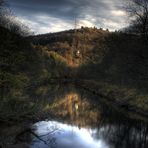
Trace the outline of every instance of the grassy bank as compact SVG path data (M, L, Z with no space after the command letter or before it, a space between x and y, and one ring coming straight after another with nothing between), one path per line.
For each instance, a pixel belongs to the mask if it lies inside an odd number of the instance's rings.
M147 97L148 99L148 94L145 94L140 91L137 89L133 89L116 85L112 85L109 83L99 82L91 80L78 80L80 81L76 82L77 86L79 86L85 89L86 90L91 92L101 97L102 97L108 101L116 107L118 107L126 111L126 110L129 111L133 112L146 116L148 116L148 102Z

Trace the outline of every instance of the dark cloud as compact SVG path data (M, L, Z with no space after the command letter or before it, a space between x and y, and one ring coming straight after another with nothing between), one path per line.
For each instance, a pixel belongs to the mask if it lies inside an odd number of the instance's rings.
M39 13L43 14L47 14L51 15L55 17L59 17L72 18L75 16L77 16L81 15L81 13L86 11L87 14L87 9L91 8L92 9L108 9L108 5L107 5L101 1L91 0L76 0L78 1L72 0L20 0L8 0L9 3L10 1L10 6L11 6L18 12L23 14L24 13L39 14Z
M44 20L40 19L43 17L38 18L37 16L45 16L50 20L47 16L61 20L62 22L69 23L70 25L71 21L73 21L75 17L79 19L80 20L85 20L85 22L89 21L91 23L98 26L107 27L108 25L103 23L109 21L110 25L112 24L111 29L115 28L116 25L122 23L125 16L121 13L122 7L122 0L7 0L15 14L17 16L28 21L43 25L47 23L45 22L41 22ZM123 17L121 22L121 16Z

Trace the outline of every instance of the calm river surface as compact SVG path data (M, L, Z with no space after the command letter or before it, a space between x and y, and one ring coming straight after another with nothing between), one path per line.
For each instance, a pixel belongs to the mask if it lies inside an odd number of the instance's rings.
M115 108L101 98L76 87L72 85L68 86L60 86L52 87L50 86L38 88L37 90L42 90L41 94L37 93L39 98L38 104L43 113L46 114L46 118L30 126L32 132L27 133L26 136L22 135L24 142L25 142L25 147L36 148L148 148L148 125L146 122L139 120L141 119L134 114L131 114L126 112L120 111L120 109ZM22 140L18 142L20 148ZM24 140L24 136L27 140Z
M36 135L32 135L32 140L30 143L30 148L49 148L47 147L56 148L148 148L148 125L141 121L132 119L128 117L127 113L123 113L118 110L111 107L101 100L104 100L85 91L71 86L70 88L62 88L62 92L59 87L56 92L52 92L52 96L54 96L53 102L45 106L45 110L49 110L54 115L55 119L51 120L42 121L35 123L32 127L33 130ZM133 115L129 115L130 117Z

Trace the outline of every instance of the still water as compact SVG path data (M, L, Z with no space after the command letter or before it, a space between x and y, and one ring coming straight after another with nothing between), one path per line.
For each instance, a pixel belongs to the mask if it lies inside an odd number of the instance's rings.
M93 95L83 90L73 87L67 88L65 86L61 88L56 88L56 91L51 91L48 95L43 94L48 98L48 97L51 99L44 99L46 100L43 104L42 108L44 112L55 118L42 121L36 123L31 127L33 132L34 133L30 134L31 140L28 147L35 148L148 148L148 124L142 121L134 115L130 114L126 112L121 112L120 109L115 109L111 106L103 101L105 99ZM46 101L51 100L53 101Z
M60 122L52 121L47 121L49 122L43 121L42 122L36 123L33 127L37 129L35 131L37 135L42 138L42 140L37 138L34 138L31 145L32 148L40 147L42 148L46 148L50 147L54 148L108 148L110 147L101 136L101 135L102 134L98 135L97 129L85 128L80 128L76 126L72 125L65 124ZM104 130L102 127L102 131ZM97 135L99 136L97 139Z

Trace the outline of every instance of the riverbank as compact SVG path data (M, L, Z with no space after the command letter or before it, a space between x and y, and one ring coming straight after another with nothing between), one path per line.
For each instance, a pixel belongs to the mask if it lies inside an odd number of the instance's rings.
M94 94L104 98L107 102L112 104L113 106L121 109L127 111L138 114L143 116L148 117L148 102L147 97L148 99L148 94L141 93L139 90L135 89L133 89L116 85L112 85L108 83L101 82L92 80L78 80L76 83L76 85L83 88L88 91L92 92Z

